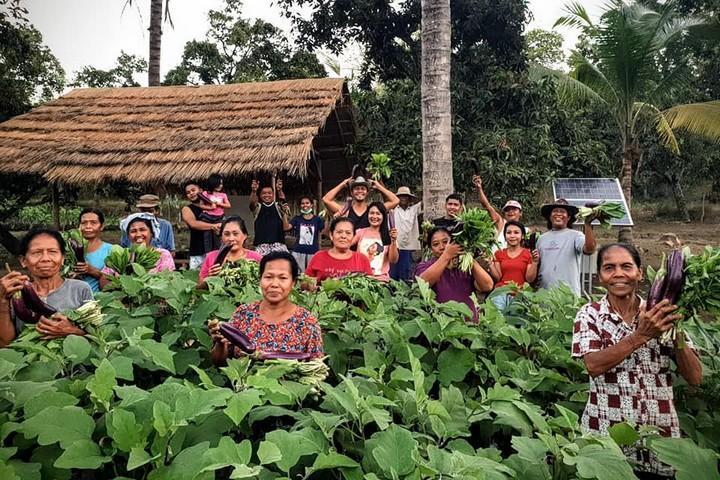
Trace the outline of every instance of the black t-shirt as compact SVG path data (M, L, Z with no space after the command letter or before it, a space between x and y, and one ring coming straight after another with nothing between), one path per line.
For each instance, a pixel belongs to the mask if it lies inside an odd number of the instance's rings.
M279 206L275 202L268 206L260 202L256 208L257 215L254 222L255 228L255 233L253 245L257 246L263 244L280 243L284 243L285 241L282 219L278 210Z
M190 234L188 255L193 256L201 256L207 253L205 249L204 236L206 232L201 230L196 230L189 227ZM197 220L198 220L203 211L199 206L192 204L188 205L188 206Z
M444 217L442 217L432 220L432 222L435 226L440 227L449 228L454 225L457 221L457 220L453 218L449 219Z
M368 228L370 225L368 216L369 212L369 208L366 209L363 215L358 215L355 211L353 207L351 206L347 214L348 219L353 223L356 231L362 228Z

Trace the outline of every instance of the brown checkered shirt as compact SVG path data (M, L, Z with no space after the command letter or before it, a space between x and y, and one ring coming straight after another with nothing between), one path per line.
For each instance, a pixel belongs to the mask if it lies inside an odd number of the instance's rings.
M614 368L590 380L589 398L581 420L583 431L608 436L608 428L614 424L624 422L639 425L656 426L664 437L680 437L680 427L673 400L672 377L669 369L673 351L672 345L661 344L658 339L651 339ZM610 347L634 332L637 324L629 325L613 311L606 296L599 301L587 304L578 311L574 324L572 356L577 358ZM636 449L626 449L626 453L639 463L635 469L664 475L672 475L674 471L653 457Z

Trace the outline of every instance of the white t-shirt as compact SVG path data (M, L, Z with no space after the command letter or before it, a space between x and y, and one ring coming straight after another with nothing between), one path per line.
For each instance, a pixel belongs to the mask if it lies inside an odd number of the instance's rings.
M398 237L397 242L399 250L421 250L419 238L419 224L418 217L422 212L422 204L419 202L405 209L398 207L393 210L396 228L398 232Z

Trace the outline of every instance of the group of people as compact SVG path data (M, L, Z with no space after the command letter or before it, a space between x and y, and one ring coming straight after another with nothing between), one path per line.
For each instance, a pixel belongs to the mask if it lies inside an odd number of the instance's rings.
M318 322L309 311L293 303L290 296L302 271L317 281L359 272L385 282L388 278L408 279L415 274L430 284L439 302L458 301L469 305L475 323L479 317L471 295L512 283L519 286L532 283L546 289L562 283L580 294L579 269L581 255L593 253L597 247L590 220L584 224L582 233L571 228L578 210L561 199L541 207L548 226L532 251L524 247L525 231L520 203L510 199L498 213L487 200L480 177L473 178L480 200L496 225L499 246L492 258L475 260L468 274L455 267L462 249L452 241L451 229L464 204L463 197L454 193L445 200L446 215L435 220L425 239L432 257L412 266L420 247L418 218L423 208L406 186L393 193L377 182L349 178L322 198L332 218L328 225L314 211L312 197L302 197L299 202L300 214L290 219L280 183L262 188L254 182L251 204L256 219L254 250L244 247L249 234L242 218L223 214L230 202L218 195L210 203L224 210L221 215L200 205L209 197L195 182L185 186L188 203L181 216L190 228L191 267L199 269L198 287L204 288L207 277L217 275L222 265L215 265L220 244L229 246L225 262L243 260L259 262L261 302L240 305L231 320L261 351L281 351L323 356L323 340ZM610 425L624 421L657 426L663 435L677 437L681 434L673 401L672 378L668 373L671 359L689 384L702 382L702 365L688 338L683 349L675 343L663 343L659 338L681 317L667 299L648 310L638 293L643 277L640 255L632 245L613 244L600 247L597 259L598 280L607 292L601 299L587 304L576 314L571 354L584 361L590 376L590 392L582 421L583 430L607 436ZM78 280L60 276L66 246L62 236L55 230L43 228L31 229L21 241L20 262L27 273L11 271L0 278L0 346L7 346L24 326L12 309L11 298L29 282L45 302L59 311L73 310L91 299L113 273L103 265L111 247L101 239L105 218L101 211L90 208L81 211L78 225L87 243L85 260L74 267ZM154 271L174 269L172 235L156 215L157 197L145 196L137 206L142 210L123 220L122 227L126 245L136 244L155 249L161 254ZM44 339L86 334L63 314L40 319L35 327ZM662 478L673 473L644 450L631 451L638 469L647 478ZM208 326L213 340L211 356L217 365L241 353L228 343L215 323ZM490 296L500 309L512 301L512 288L508 294ZM284 241L285 233L295 231L296 241L289 252ZM348 186L351 198L344 205L334 199ZM332 246L320 251L320 233L326 234ZM384 201L369 202L370 190L379 191ZM220 238L216 245L204 233Z

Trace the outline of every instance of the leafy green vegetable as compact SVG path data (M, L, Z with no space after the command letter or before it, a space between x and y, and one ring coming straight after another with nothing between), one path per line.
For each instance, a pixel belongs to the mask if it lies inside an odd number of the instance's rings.
M249 284L253 285L257 285L259 281L259 266L258 262L240 259L236 261L224 263L218 275L218 277L224 280L227 285L237 285L241 286Z
M376 180L388 179L392 174L390 167L390 159L385 153L371 153L371 159L367 166L367 170L372 176Z
M457 218L458 222L457 226L452 233L453 242L457 243L463 247L464 251L460 258L459 267L463 272L470 272L472 267L473 262L476 256L481 255L486 256L492 254L492 248L496 245L497 231L491 217L485 209L471 208L466 208Z
M611 220L616 219L620 219L624 217L626 213L622 204L617 202L603 202L598 205L591 207L580 207L577 216L577 220L584 221L589 218L599 221L602 227L607 229L611 228Z
M110 253L105 261L105 265L117 273L128 274L133 274L132 264L136 264L140 266L145 270L150 270L154 268L160 258L160 253L153 248L142 245L134 244L126 249L116 245L112 247Z

